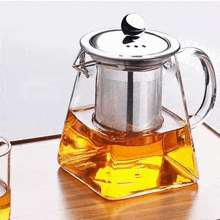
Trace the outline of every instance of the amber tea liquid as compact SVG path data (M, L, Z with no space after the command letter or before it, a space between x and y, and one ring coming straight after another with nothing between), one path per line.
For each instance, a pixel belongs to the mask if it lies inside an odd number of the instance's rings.
M87 108L69 111L66 120L58 154L58 161L63 168L83 182L96 192L105 198L115 200L148 193L195 183L198 179L198 175L193 146L191 141L189 129L185 122L176 116L163 111L164 122L161 128L155 132L135 133L123 132L101 129L97 128L92 121L92 116L94 112L94 108Z
M10 190L4 182L0 180L0 220L8 220L10 216Z

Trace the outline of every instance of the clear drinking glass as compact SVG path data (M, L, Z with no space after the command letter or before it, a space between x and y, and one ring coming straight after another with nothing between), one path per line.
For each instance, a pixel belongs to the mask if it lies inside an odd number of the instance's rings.
M10 204L10 161L10 157L11 145L8 141L1 137L0 138L0 219L3 220L8 220L10 217L10 209L11 211Z

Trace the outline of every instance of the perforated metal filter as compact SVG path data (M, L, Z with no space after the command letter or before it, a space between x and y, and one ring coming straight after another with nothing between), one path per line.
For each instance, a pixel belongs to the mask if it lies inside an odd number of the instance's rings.
M96 98L95 117L97 121L100 124L113 129L125 132L140 132L146 130L153 130L161 126L162 120L161 114L162 92L162 68L157 69L145 72L131 72L109 69L99 65L98 68L96 91Z
M122 21L122 30L116 29L93 32L86 35L81 38L80 43L83 50L90 55L97 63L96 95L95 114L96 121L103 126L125 132L140 132L146 130L152 131L160 127L163 120L161 116L162 108L162 65L173 55L179 50L180 46L179 42L175 39L165 34L153 31L146 31L143 22L136 22L141 21L140 16L134 15L126 15Z

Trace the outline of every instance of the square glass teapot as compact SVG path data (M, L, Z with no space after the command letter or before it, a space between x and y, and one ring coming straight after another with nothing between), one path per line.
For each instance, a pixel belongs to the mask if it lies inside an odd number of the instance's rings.
M58 161L62 168L74 176L104 198L114 200L126 198L183 186L196 183L199 177L191 134L191 129L201 123L213 107L216 96L216 81L213 66L208 56L201 49L191 48L181 49L178 41L167 34L146 30L143 18L136 14L129 14L124 17L121 24L121 29L114 29L94 32L87 34L81 38L80 43L81 49L73 65L78 72L75 81L61 140L58 155ZM183 57L196 57L200 60L205 77L205 86L204 97L200 107L193 116L189 117L178 60Z

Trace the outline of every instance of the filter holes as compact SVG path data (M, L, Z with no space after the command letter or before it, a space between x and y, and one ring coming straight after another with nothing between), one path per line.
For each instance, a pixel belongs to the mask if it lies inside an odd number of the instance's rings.
M126 47L130 48L131 46L130 45L126 45ZM138 48L138 45L134 45L135 48ZM142 45L143 48L146 48L146 45Z

